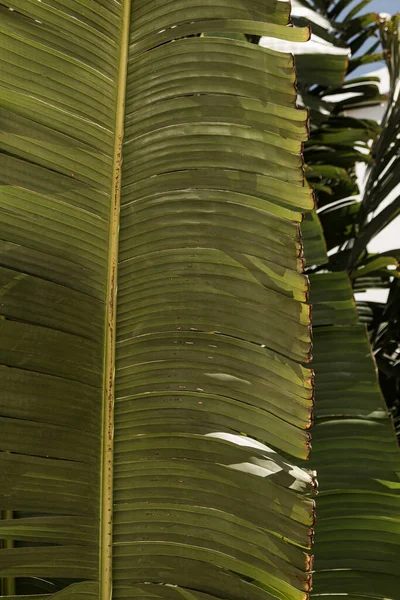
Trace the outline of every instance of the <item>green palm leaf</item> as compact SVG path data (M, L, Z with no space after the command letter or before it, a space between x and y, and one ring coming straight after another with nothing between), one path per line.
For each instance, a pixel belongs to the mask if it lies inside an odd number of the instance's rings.
M306 137L307 112L297 109L293 58L237 39L237 33L272 36L295 41L307 40L308 30L286 27L290 4L249 0L214 2L142 0L123 2L9 0L1 9L0 142L1 146L0 237L0 362L2 426L0 468L2 482L0 536L8 542L0 552L0 569L5 594L61 600L100 598L118 598L302 600L310 589L310 549L313 519L313 475L292 465L290 457L308 456L313 387L311 370L303 365L310 357L310 317L299 230L302 212L313 208L312 193L303 180L301 146Z

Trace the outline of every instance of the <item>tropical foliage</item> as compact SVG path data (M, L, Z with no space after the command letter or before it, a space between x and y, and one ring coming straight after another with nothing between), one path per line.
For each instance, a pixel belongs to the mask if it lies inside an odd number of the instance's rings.
M399 102L398 96L399 60L398 16L389 19L373 14L356 15L369 4L364 2L349 11L349 2L329 3L322 5L313 3L314 12L307 12L308 19L318 23L322 16L326 21L327 32L320 28L316 31L332 44L345 45L352 54L348 66L344 66L342 83L338 86L333 75L325 86L312 84L307 72L303 73L301 63L298 70L299 87L311 110L311 136L306 145L307 177L317 193L319 219L322 225L331 270L349 270L354 291L361 292L374 288L390 288L390 299L386 305L375 302L358 301L357 306L360 320L368 325L372 346L379 370L380 381L388 406L398 421L399 415L399 375L397 366L398 330L397 306L398 291L397 250L376 257L366 250L369 242L399 214L399 201L396 186L398 182L398 142L397 138ZM377 86L377 78L369 75L354 79L352 73L359 66L384 58L390 74L390 98L381 95ZM352 117L359 110L385 101L387 109L380 127L375 121ZM324 265L323 251L315 254L322 246L318 241L321 236L314 227L314 248L307 229L310 221L306 221L304 231L308 236L308 253L311 264ZM355 166L363 162L368 166L363 195L359 203ZM309 71L313 71L312 57L308 57ZM302 19L294 16L294 21L300 24ZM325 57L327 66L331 58L329 54ZM373 41L365 47L366 40ZM329 156L329 164L323 164ZM382 127L382 135L377 137Z
M311 135L304 155L311 165L307 172L310 180L316 182L318 216L314 214L303 226L313 309L315 390L316 401L311 462L318 472L319 488L317 511L313 595L337 598L344 594L351 598L397 598L399 586L398 563L400 490L399 479L400 462L391 424L379 387L365 326L365 305L356 308L353 292L373 287L377 278L395 288L397 271L387 271L387 266L397 267L396 257L368 255L367 244L397 213L396 200L392 192L397 184L395 162L398 158L397 128L387 115L399 111L396 88L400 73L397 63L399 54L397 18L383 22L374 15L364 15L363 22L371 24L367 30L358 34L361 39L381 32L383 49L391 61L391 91L386 115L379 129L376 123L347 116L353 102L360 108L380 98L375 84L366 77L360 83L348 79L354 64L367 63L374 46L359 58L353 58L343 74L347 77L339 88L333 78L331 87L303 85L305 103L309 93L313 95L312 110L319 109L325 116L311 122ZM362 160L368 163L368 182L361 202L350 194L358 192L354 166ZM387 320L386 328L398 346L396 307L392 297L385 310ZM335 26L339 32L356 31L351 24L356 17L353 12ZM340 12L335 8L324 11L319 7L323 17L339 18ZM382 201L388 206L378 215L370 217ZM379 328L371 342L385 335L385 329ZM343 98L330 106L323 99ZM352 52L357 37L350 37ZM312 60L307 72L312 72ZM370 151L370 139L375 140ZM303 76L299 65L299 78Z
M380 380L388 405L393 414L400 440L400 375L398 364L400 337L398 318L399 296L399 249L375 255L368 252L368 243L400 214L399 174L400 156L400 143L398 138L400 111L399 91L400 81L400 63L399 15L395 15L392 19L381 18L378 23L390 79L390 92L387 101L387 106L382 122L382 134L373 145L371 152L373 161L368 172L362 205L356 224L359 234L355 240L348 244L351 249L349 260L356 285L363 289L372 286L389 290L388 303L379 306L366 302L358 307L370 329L371 341L379 370Z
M6 0L1 10L1 273L0 375L1 379L1 536L6 542L0 553L0 569L4 594L79 600L141 598L301 600L310 588L310 547L314 518L313 475L293 465L293 459L308 456L313 392L312 371L304 365L310 358L310 308L307 303L308 283L302 272L300 229L301 212L313 209L313 196L303 177L301 147L307 135L307 111L297 109L293 58L246 42L240 34L276 36L295 41L307 40L309 29L288 27L289 3L257 0L201 1L133 0L132 4L103 0Z
M348 46L353 53L378 32L374 16L340 15L348 3L308 2L292 28L289 24L290 3L271 0L114 0L5 0L0 8L0 152L0 369L1 471L0 570L3 597L45 600L135 599L144 600L306 600L311 587L311 551L315 513L315 466L320 480L313 594L394 600L398 583L395 554L399 544L398 455L378 384L365 328L356 311L351 282L363 280L370 257L357 249L358 238L371 221L348 196L356 192L355 163L367 159L371 137L387 153L393 149L393 130L355 119L345 114L348 108L381 100L375 81L344 81L345 73L375 57L377 47L348 62ZM301 43L309 38L308 21L316 33L339 52L297 58L302 107L298 108L294 63L291 55L255 43L261 38ZM312 458L308 463L314 394L310 301L313 305L316 402ZM335 257L327 257L324 238L341 229ZM357 100L335 103L328 98L349 88L358 90ZM319 209L315 213L313 193L304 176L303 149L308 180L315 188ZM303 230L309 280L305 275L300 222ZM382 170L381 196L387 188L387 171ZM385 45L395 38L381 25Z

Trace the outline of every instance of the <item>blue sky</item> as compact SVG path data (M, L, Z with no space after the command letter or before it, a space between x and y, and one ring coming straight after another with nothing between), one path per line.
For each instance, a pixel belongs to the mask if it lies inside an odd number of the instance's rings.
M363 12L384 12L391 13L400 12L400 0L372 0L372 2L364 8Z

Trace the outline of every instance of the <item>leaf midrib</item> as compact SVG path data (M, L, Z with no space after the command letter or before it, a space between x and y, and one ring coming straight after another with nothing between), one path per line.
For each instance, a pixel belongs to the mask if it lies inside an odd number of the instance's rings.
M122 18L120 57L117 84L116 113L113 164L111 193L112 197L110 220L105 323L104 383L103 390L102 439L100 505L100 569L99 573L100 583L99 600L110 600L112 593L112 540L113 500L113 458L114 412L116 302L120 207L122 154L122 146L124 130L126 88L130 25L131 0L124 0Z

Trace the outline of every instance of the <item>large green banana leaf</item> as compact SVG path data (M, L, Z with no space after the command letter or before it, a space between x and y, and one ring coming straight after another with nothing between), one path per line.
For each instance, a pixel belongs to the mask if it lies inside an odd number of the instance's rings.
M311 299L313 303L314 358L313 363L316 381L316 404L313 440L312 464L318 471L319 490L317 508L313 598L325 597L329 600L339 600L345 593L349 599L397 599L400 585L399 568L400 522L400 457L395 440L394 429L381 394L365 326L359 323L349 277L345 272L325 273L310 275Z
M4 595L40 599L52 595L59 600L121 599L258 600L302 600L310 589L310 548L314 515L312 473L293 466L292 459L308 456L313 388L312 370L304 366L310 358L310 318L299 228L303 212L313 208L313 198L303 178L301 148L307 134L307 114L297 109L293 57L242 41L237 33L307 40L308 30L288 27L289 2L250 0L106 0L5 0L0 8L0 266L0 472L1 476L0 569Z
M311 212L311 218L302 225L307 264L322 263L325 267L315 268L310 276L310 298L313 308L313 357L312 366L315 371L315 422L313 428L313 448L310 463L318 472L319 491L316 504L317 520L315 528L314 565L312 599L339 600L345 596L349 600L397 600L400 581L398 568L400 539L400 455L396 443L394 429L379 387L376 367L366 329L357 311L350 277L346 271L329 272L325 247L318 216ZM335 227L334 219L330 226Z

